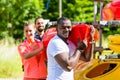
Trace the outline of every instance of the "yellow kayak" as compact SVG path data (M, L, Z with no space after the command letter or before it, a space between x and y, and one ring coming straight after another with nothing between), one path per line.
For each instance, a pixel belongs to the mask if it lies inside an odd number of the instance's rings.
M75 69L74 72L75 70L74 76L74 80L115 80L113 79L118 80L120 80L120 59L107 59L104 61L99 61L99 59L95 59L91 60L92 61L85 63L86 62L82 62L79 64L78 65Z
M120 34L116 34L114 35L109 35L108 38L109 42L108 47L109 48L115 52L118 52L119 54L120 50Z
M108 38L109 42L113 44L119 44L120 46L120 34L117 34L113 35L109 35Z
M116 52L120 53L120 44L116 44L110 43L108 44L108 48L109 48L115 52Z

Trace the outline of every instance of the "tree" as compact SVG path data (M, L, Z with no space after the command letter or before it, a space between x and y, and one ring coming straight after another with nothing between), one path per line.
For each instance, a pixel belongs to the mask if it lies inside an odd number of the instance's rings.
M0 29L1 35L0 33L0 38L11 37L15 38L16 39L24 38L23 37L23 26L25 22L29 21L33 21L36 17L41 16L41 14L43 11L44 6L43 1L44 0L1 0L0 3L0 19L1 17L0 23L1 21L0 25Z
M93 22L93 12L94 11L93 7L94 9L93 4L94 6L93 1L89 0L62 0L62 13L63 11L62 15L67 17L71 19L72 21L87 22ZM59 5L58 0L44 0L44 2L45 4L49 2L49 5L47 9L46 8L46 12L43 12L43 16L46 18L50 18L51 22L52 21L58 20L57 19L59 16L59 12L58 14L59 10Z

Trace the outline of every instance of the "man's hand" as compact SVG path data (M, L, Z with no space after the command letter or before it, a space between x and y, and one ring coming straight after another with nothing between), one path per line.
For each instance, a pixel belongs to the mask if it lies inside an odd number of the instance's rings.
M80 41L80 38L78 38L78 44L77 49L82 50L84 50L87 46L87 40Z

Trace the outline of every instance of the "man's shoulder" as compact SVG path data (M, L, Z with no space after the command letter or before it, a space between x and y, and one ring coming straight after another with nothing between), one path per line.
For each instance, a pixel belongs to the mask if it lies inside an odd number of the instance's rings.
M53 38L52 37L50 41L55 42L59 42L60 39L56 34Z

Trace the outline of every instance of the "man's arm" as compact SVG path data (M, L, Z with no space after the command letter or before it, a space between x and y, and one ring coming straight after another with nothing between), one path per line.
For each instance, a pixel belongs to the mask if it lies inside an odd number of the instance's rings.
M92 55L94 51L95 43L94 36L95 30L94 26L91 25L90 27L91 29L90 36L90 40L88 48L87 47L86 51L84 51L80 58L80 60L86 61L90 61Z
M55 56L55 59L60 66L66 71L71 71L77 64L81 55L82 51L86 46L86 43L78 41L78 46L75 51L73 55L71 56L69 56L69 54L65 52L64 53L60 53Z
M28 53L24 53L23 57L25 58L23 59L27 59L32 57L37 54L43 50L44 50L43 42L42 44L41 42L41 47L40 48L36 48L38 45L35 45L35 48L34 50Z

